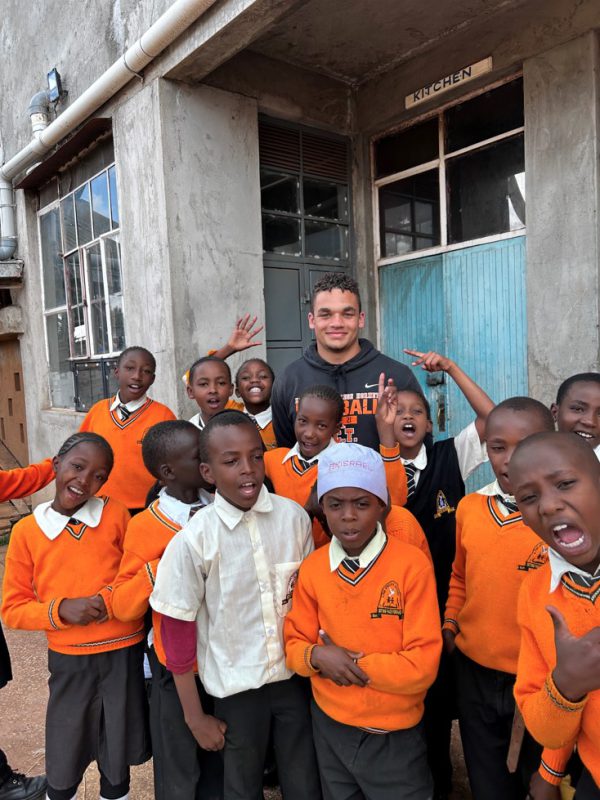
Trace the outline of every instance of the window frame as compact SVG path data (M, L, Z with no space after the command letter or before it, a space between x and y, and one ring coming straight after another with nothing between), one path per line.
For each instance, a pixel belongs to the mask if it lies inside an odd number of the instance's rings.
M384 266L436 255L478 245L514 238L526 235L526 224L514 230L451 244L448 243L448 218L446 176L446 164L453 159L502 141L524 135L525 125L518 127L451 152L445 152L445 113L448 109L521 78L524 74L520 71L505 78L458 97L418 116L412 117L401 124L379 134L371 140L371 167L373 226L373 239L375 263L378 268ZM380 188L388 184L432 170L438 169L439 187L439 210L440 244L432 247L415 250L400 255L382 256L382 248L379 195ZM423 163L411 168L376 179L376 149L378 140L436 117L438 121L438 158Z

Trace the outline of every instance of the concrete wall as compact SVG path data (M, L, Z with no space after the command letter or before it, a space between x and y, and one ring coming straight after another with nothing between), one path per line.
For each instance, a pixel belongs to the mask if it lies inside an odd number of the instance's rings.
M530 394L546 402L553 401L560 382L573 373L599 369L599 334L598 285L600 258L598 235L600 100L598 80L600 66L597 34L593 32L524 62L524 79L526 131L527 263L529 373Z

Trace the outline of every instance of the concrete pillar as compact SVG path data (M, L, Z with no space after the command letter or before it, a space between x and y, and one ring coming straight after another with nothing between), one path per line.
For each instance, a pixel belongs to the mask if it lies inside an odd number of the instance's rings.
M528 369L530 395L547 403L554 399L558 385L570 374L599 368L599 264L598 211L599 177L598 162L599 110L598 77L599 59L597 34L590 33L524 62L525 143L527 216Z

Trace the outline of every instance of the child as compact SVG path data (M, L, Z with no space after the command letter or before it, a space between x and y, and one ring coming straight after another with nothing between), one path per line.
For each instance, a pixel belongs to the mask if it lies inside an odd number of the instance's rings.
M441 639L433 571L427 558L414 547L386 537L379 520L387 501L386 475L381 457L369 448L354 444L336 444L323 453L319 466L317 492L333 536L330 544L311 555L301 566L285 628L287 667L311 679L314 701L312 705L313 730L325 800L365 797L371 800L389 800L407 797L424 800L431 797L432 786L421 727L425 692L435 678L441 650Z
M118 392L114 398L99 401L88 412L80 428L82 432L91 431L104 437L110 444L115 455L114 467L103 489L105 494L120 501L134 514L143 509L147 494L153 483L152 477L143 464L141 452L141 445L144 434L149 427L164 420L175 419L175 416L169 408L147 397L147 392L155 379L156 363L153 355L145 348L134 346L124 350L119 357L115 373L118 384Z
M54 477L54 470L51 458L37 464L33 464L23 468L0 471L0 502L21 498L40 490L46 486ZM0 800L12 800L32 800L44 792L46 787L46 780L44 776L28 777L11 769L4 751L0 750ZM4 687L12 678L10 656L1 625L0 626L0 688Z
M243 401L242 410L252 418L259 429L262 440L266 450L277 448L272 421L271 395L274 378L273 371L266 361L256 358L247 360L243 363L236 374L235 383L236 393Z
M286 800L320 800L306 684L285 667L282 624L290 605L292 587L300 562L312 549L310 521L304 510L290 500L269 494L263 486L264 467L262 442L255 424L242 412L226 411L209 420L201 437L202 476L217 488L214 503L201 511L173 539L164 553L150 602L153 609L163 614L162 631L168 669L172 671L187 725L203 749L224 751L224 800L244 800L261 796L263 768L271 727L273 732L282 790ZM207 692L214 697L214 716L207 714L200 701L193 668L197 655L198 674Z
M144 437L142 451L145 466L163 485L158 497L148 508L130 521L124 541L124 553L114 587L112 601L114 617L123 621L129 621L143 616L147 611L159 561L168 543L199 509L212 502L213 496L207 492L200 471L199 439L200 431L187 421L167 421L153 426ZM218 798L222 795L222 769L218 756L199 749L184 720L181 705L176 694L172 675L167 669L161 633L161 616L153 611L151 633L149 637L152 686L150 697L150 721L153 747L155 800L190 800L201 790L203 800Z
M574 740L585 769L577 784L576 800L598 800L600 796L600 603L600 466L588 446L572 435L556 433L534 435L518 447L510 463L509 476L523 518L549 547L549 561L524 582L519 599L519 619L521 638L515 696L527 727L536 739L547 747L571 749Z
M445 648L454 655L456 674L459 723L468 775L475 800L500 800L525 798L532 775L540 765L540 750L529 736L525 736L516 773L510 774L507 763L515 706L512 691L517 669L519 638L517 622L517 601L519 589L527 574L542 565L547 557L546 549L536 534L525 525L515 504L507 468L516 446L529 435L554 429L553 417L544 405L528 397L514 397L499 403L488 415L485 436L490 463L496 476L495 482L479 492L468 495L459 504L457 512L456 554L452 569L443 628ZM561 771L563 765L551 754L543 759L555 771ZM551 783L551 771L542 774Z
M576 433L595 450L596 454L600 459L600 373L582 373L571 376L560 385L557 395L556 403L552 404L551 409L559 431Z
M451 360L436 353L404 350L417 358L413 366L421 365L428 372L444 371L456 382L476 414L476 420L453 437L433 443L431 437L432 424L430 406L422 394L409 391L396 392L393 386L385 388L385 375L380 377L376 421L381 444L380 452L384 460L393 503L395 486L408 479L408 499L405 507L415 515L426 535L434 565L440 615L442 620L455 550L455 514L458 503L465 493L464 481L487 457L483 440L486 419L494 404L484 391L476 384ZM454 700L455 696L451 666L443 653L438 676L426 699L425 725L430 765L434 779L436 797L445 798L451 791L452 766L450 756L451 725L456 713ZM403 463L406 475L395 478Z
M72 800L91 760L99 762L101 798L127 798L129 789L129 765L142 763L149 757L144 716L145 697L142 669L143 621L139 618L124 624L113 617L111 600L112 586L122 554L122 545L129 514L122 504L112 498L96 496L107 479L113 466L113 453L107 441L93 433L77 433L66 441L53 461L56 478L56 495L53 501L37 506L33 514L15 524L7 552L3 591L2 615L8 626L28 630L46 630L48 639L49 695L46 719L46 766L49 800Z
M188 420L201 430L211 418L233 404L237 407L239 405L234 401L230 401L230 397L233 392L233 387L230 368L224 360L210 354L199 359L190 367L188 374L187 394L190 399L194 399L201 410Z

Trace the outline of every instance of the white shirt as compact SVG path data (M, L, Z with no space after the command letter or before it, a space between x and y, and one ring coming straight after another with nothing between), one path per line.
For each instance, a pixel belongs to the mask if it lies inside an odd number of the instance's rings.
M244 407L244 413L248 415L251 419L255 421L260 430L265 429L272 421L272 409L270 405L268 408L263 411L256 414L253 414Z
M330 569L332 572L336 570L345 558L358 558L360 568L366 568L379 555L386 543L387 538L380 523L377 523L377 531L369 543L357 557L349 556L337 538L333 536L329 545L329 553Z
M472 422L455 436L453 441L457 454L461 475L464 481L477 467L488 460L486 445L480 441L475 422ZM428 463L425 445L423 444L415 459L400 458L403 464L408 464L412 463L415 467L414 480L415 488L418 483L421 471L425 469Z
M286 462L294 456L311 465L318 462L323 453L333 445L338 443L332 438L326 447L316 455L310 458L304 457L300 452L299 446L297 441L294 445L283 458L282 463Z
M594 450L596 456L600 461L600 445L598 445Z
M293 501L271 494L263 487L255 505L248 512L234 507L217 492L213 503L194 516L184 529L171 540L161 560L150 604L157 611L177 619L197 622L197 659L200 678L207 692L215 697L223 697L289 678L292 673L286 668L283 640L283 622L291 603L291 592L300 563L313 549L311 521L305 511Z
M33 512L34 517L39 526L48 539L52 541L57 538L67 525L71 519L76 519L80 522L94 528L99 525L104 507L104 502L102 498L93 496L80 508L71 516L61 514L51 507L52 501L42 503L35 508Z
M214 499L214 495L202 489L198 490L198 498L193 504L187 504L168 494L164 486L159 493L159 509L171 520L183 528L189 521L191 512L201 506L203 507L212 503Z
M145 394L137 400L126 403L122 403L120 399L118 391L114 400L110 407L110 411L115 411L120 405L124 406L130 413L132 413L142 407L146 403L147 399L147 395Z
M512 513L501 501L498 497L504 498L508 501L514 503L516 502L514 496L505 493L501 488L497 479L489 484L477 490L477 493L487 496L497 496L497 504L498 508L504 517L508 517Z
M548 550L551 575L550 592L555 591L559 584L563 575L568 572L575 573L581 576L591 583L600 577L600 565L597 569L594 574L585 571L568 562L565 558L549 546Z

